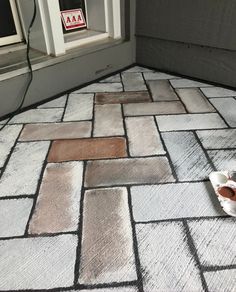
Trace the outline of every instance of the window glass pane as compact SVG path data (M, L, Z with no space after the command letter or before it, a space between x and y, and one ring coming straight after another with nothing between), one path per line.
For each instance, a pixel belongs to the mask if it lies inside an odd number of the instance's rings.
M16 34L16 30L13 17L9 0L0 0L0 24L1 22L0 29L0 37L4 37L14 35Z

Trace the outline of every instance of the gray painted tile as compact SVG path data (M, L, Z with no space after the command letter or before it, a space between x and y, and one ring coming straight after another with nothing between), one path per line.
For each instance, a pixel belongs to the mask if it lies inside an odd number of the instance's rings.
M92 119L93 111L93 101L94 95L92 94L70 94L69 97L63 121L77 121L88 120Z
M128 196L126 188L114 188L110 189L106 189L90 190L85 192L83 219L83 231L81 251L81 257L79 279L79 284L93 284L117 282L132 281L137 279L133 246L132 230L131 226L128 202Z
M127 91L140 91L147 90L146 85L145 85L143 77L141 73L128 73L124 72L120 75L122 76L122 80L124 85L124 90Z
M223 266L227 265L236 264L236 258L235 243L236 233L235 222L234 218L229 218L225 219L221 219L201 220L193 222L189 222L189 226L195 245L197 249L199 258L202 265L208 266L217 265Z
M233 98L218 98L216 99L211 99L212 104L213 104L226 121L231 127L236 127L236 100Z
M206 96L210 98L213 97L225 97L236 96L236 91L231 90L219 87L211 87L209 88L201 88L202 91Z
M226 215L222 210L216 197L214 191L209 182L201 182L199 183L188 183L170 184L146 186L139 186L131 188L133 211L135 221L142 221L161 220L190 217L209 216L213 216Z
M235 171L236 169L236 150L211 150L209 151L208 152L209 156L211 159L216 168L220 171L223 170L228 170Z
M100 93L96 94L95 99L96 104L117 104L138 103L142 102L142 103L146 102L150 102L152 101L148 92L146 91L137 91L139 92L125 91L127 92L107 93Z
M148 84L149 87L154 101L164 101L175 100L179 100L178 96L176 94L170 84L167 80L157 80L153 81L149 81Z
M141 265L141 269L144 271L143 278L144 291L154 292L159 291L203 291L199 271L196 265L187 245L186 235L184 234L182 223L175 223L148 224L140 224L136 225L136 229L138 244L139 254Z
M74 275L74 267L76 256L76 249L78 240L76 235L60 235L62 236L30 238L6 240L0 242L0 289L3 290L39 289L39 290L60 287L68 287L73 285Z
M64 107L66 102L67 96L68 95L64 95L64 96L57 98L51 101L45 103L37 107L40 108L51 108Z
M45 170L37 199L36 204L29 226L29 234L56 233L74 231L78 229L79 214L81 190L82 186L83 164L82 162L66 162L68 163L48 164Z
M168 74L160 72L144 72L144 77L147 81L152 80L163 80L172 79L176 79L180 78L180 77L173 75Z
M208 289L209 292L223 292L221 291L228 292L232 292L236 291L236 279L235 275L236 273L236 269L232 269L228 270L227 269L225 270L210 272L205 272L204 275L205 278L207 283Z
M88 121L80 121L82 122L55 123L51 123L29 124L25 125L23 130L20 136L19 141L26 141L45 140L66 139L87 138L91 136L92 123Z
M74 93L72 94L83 93L90 93L107 92L116 92L123 91L123 88L121 83L120 82L118 83L95 83L87 86L81 89L77 90L71 93Z
M139 118L133 117L135 118L126 118L125 123L126 121L127 132L128 136L129 146L131 156L144 156L153 155L164 154L166 153L164 149L161 141L160 136L156 127L155 122L153 117L137 117Z
M125 116L150 115L156 115L169 114L186 113L185 109L180 101L163 102L165 101L162 102L143 103L135 104L125 104L124 107L124 112Z
M172 175L170 167L168 161L165 157L151 157L153 158L122 159L110 160L96 161L92 161L88 162L86 170L85 179L85 185L88 187L98 186L121 185L149 183L171 182L175 181Z
M197 134L201 142L206 149L212 149L231 148L236 148L236 129L228 129L224 130L217 130L197 131Z
M195 88L185 88L183 89L176 89L177 94L181 97L180 98L185 105L189 113L199 113L210 112L214 112L216 111L209 102L205 96L203 96L203 95L199 89Z
M113 75L109 77L105 78L100 81L100 83L106 83L108 82L117 83L121 82L121 79L120 74L117 74Z
M178 115L160 116L156 117L157 122L159 126L160 131L166 131L185 130L206 129L219 128L223 128L227 127L223 120L221 118L217 113L211 113L209 114L194 114Z
M24 123L31 123L50 122L60 122L63 114L64 109L62 108L55 108L51 109L32 109L25 112L19 114L14 117L9 123L10 124L17 123L15 124Z
M18 200L15 199L11 200L0 200L0 237L7 237L20 236L24 235L29 216L32 208L33 203L33 199L22 199Z
M173 87L176 88L184 88L201 87L211 87L212 85L205 83L200 82L189 79L180 78L182 79L170 80L170 81Z
M4 167L3 166L7 157L11 150L22 128L22 126L20 125L13 125L11 126L6 126L0 133L0 167Z
M124 135L123 121L122 117L121 106L120 104L107 104L105 105L96 105L95 108L95 114L94 133L94 137L107 136L115 136Z
M1 178L0 183L0 197L5 196L15 196L35 194L39 178L43 164L47 154L50 142L31 142L25 143L17 144L7 166L7 167Z
M198 143L193 133L189 132L172 132L170 133L162 133L163 138L176 172L177 176L180 181L186 181L199 180L208 178L209 173L213 170L209 164L205 155L201 147Z

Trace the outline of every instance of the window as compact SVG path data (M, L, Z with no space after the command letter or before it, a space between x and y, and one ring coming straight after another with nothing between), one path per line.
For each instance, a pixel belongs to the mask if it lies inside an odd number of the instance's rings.
M0 46L15 43L22 41L22 37L19 19L18 16L16 4L14 0L1 0L0 3L0 17L1 21L0 30Z

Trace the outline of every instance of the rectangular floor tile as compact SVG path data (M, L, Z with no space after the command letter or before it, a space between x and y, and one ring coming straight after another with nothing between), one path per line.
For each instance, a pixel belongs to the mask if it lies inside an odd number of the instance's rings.
M93 111L93 103L94 95L92 94L70 94L69 97L63 121L77 121L88 120L92 119Z
M208 161L201 147L197 141L193 133L189 132L173 132L169 133L162 133L163 138L176 172L178 178L182 181L189 181L196 180L207 179L209 174L213 170Z
M178 100L178 97L171 86L170 87L170 83L166 80L156 80L154 81L149 81L148 84L149 87L154 101L165 101L174 100Z
M38 289L38 290L55 288L60 287L68 287L73 285L74 275L74 267L76 256L76 249L78 240L76 235L60 235L62 236L51 237L25 238L0 241L0 290L13 290Z
M205 83L200 82L189 79L180 78L182 79L170 80L170 81L173 87L176 88L183 88L200 87L211 87L212 85Z
M202 94L200 90L196 88L186 88L182 89L176 89L177 94L181 97L180 98L185 105L189 113L199 113L210 112L214 112L216 111L209 102L206 97Z
M0 200L0 238L4 237L23 236L25 232L26 226L32 207L33 203L33 199L15 199L11 200Z
M133 210L135 221L143 221L161 220L181 218L205 216L216 216L225 215L221 208L213 190L209 182L201 182L199 183L188 183L170 184L147 186L137 186L131 188Z
M123 159L119 159L110 161L105 160L101 161L94 161L88 162L86 171L85 180L85 185L88 187L100 186L121 185L137 184L152 183L171 182L175 181L172 175L171 169L169 165L168 160L164 157L153 157L151 158Z
M95 289L87 290L89 289L84 290L80 290L80 292L138 292L137 288L135 287L115 287L113 288L107 288ZM75 292L79 290L73 290Z
M138 243L138 247L141 266L141 270L145 271L143 278L144 291L152 292L163 291L203 291L199 271L196 265L187 245L186 235L184 234L182 223L163 223L159 224L140 224L136 225L136 230Z
M83 122L61 123L57 123L43 124L45 123L37 124L31 124L25 125L24 129L23 130L19 139L21 141L27 141L44 140L67 139L86 138L91 136L91 122L85 121Z
M135 66L131 67L131 68L124 71L125 72L154 72L153 70L140 66Z
M217 169L219 171L224 170L228 170L235 171L236 169L236 150L211 150L207 152L212 161L214 165Z
M106 104L123 103L121 104L131 103L150 102L151 100L150 96L148 92L133 92L129 91L131 92L127 92L109 93L100 93L96 94L95 99L96 103L99 104Z
M214 98L216 99L211 99L212 104L213 104L226 121L231 127L236 127L236 100L233 98Z
M121 74L124 87L124 90L127 91L140 91L147 90L143 77L141 73L129 73L125 72Z
M3 130L0 131L0 167L3 167L4 164L6 159L12 148L22 128L22 126L20 125L14 125L10 126L6 126Z
M156 102L148 103L128 104L124 105L124 112L125 116L129 116L148 115L156 115L171 114L186 113L185 109L180 101L174 101L170 102Z
M236 129L228 129L224 130L217 130L197 131L197 134L201 142L206 149L212 149L231 148L236 148Z
M224 291L227 292L231 292L236 291L236 278L235 280L236 269L232 269L228 270L227 269L225 270L210 272L205 272L204 275L208 287L208 291L211 292L220 292Z
M194 241L198 254L201 264L205 266L210 266L215 265L222 266L227 265L236 264L235 242L236 234L235 222L234 218L229 218L227 219L221 219L201 220L194 222L189 222L190 231Z
M127 131L129 144L129 148L131 156L145 156L152 155L165 154L166 153L164 149L153 117L134 117L130 118L126 118L125 122L126 122Z
M180 115L160 116L156 117L157 122L160 130L163 131L187 130L203 129L222 128L227 127L223 120L221 118L217 113L210 113L208 114L192 114Z
M9 124L14 124L14 123L18 124L23 123L31 123L50 122L60 122L63 114L64 110L63 108L53 108L49 109L32 109L25 112L19 114L12 118Z
M95 83L73 92L74 93L89 93L106 92L116 92L123 91L123 88L121 83L120 82L118 83Z
M201 88L202 91L205 95L206 96L210 98L213 97L227 97L236 96L236 91L231 90L220 87L212 87L208 88Z
M94 137L111 136L119 136L124 135L123 120L122 118L121 105L117 104L108 104L106 105L96 105L95 107L95 111L94 132Z
M112 138L100 138L84 139L66 140L62 140L54 141L50 150L48 158L48 162L57 162L79 160L90 160L95 159L110 158L125 157L127 156L126 149L126 142L125 138L117 137Z
M100 83L111 83L109 82L113 83L117 83L121 82L121 79L120 74L116 74L114 75L113 75L109 77L105 78L100 81Z
M110 189L102 189L86 191L84 201L83 224L83 231L81 251L81 256L79 284L93 284L117 282L132 281L137 279L133 247L132 231L129 211L127 190L124 188L112 188Z
M31 142L25 143L17 144L11 157L6 169L1 178L0 183L0 197L5 196L15 196L35 194L37 188L38 180L40 176L42 167L44 162L45 161L49 146L49 142Z
M29 234L56 233L74 231L78 229L81 189L82 185L83 167L82 162L66 162L68 163L52 164L48 164L45 170L35 208L29 226Z
M144 72L144 77L147 81L152 80L159 80L176 79L180 77L176 76L160 72Z
M37 107L40 108L55 108L60 107L64 108L67 98L67 95L63 95L65 96L62 96L51 101L45 103Z

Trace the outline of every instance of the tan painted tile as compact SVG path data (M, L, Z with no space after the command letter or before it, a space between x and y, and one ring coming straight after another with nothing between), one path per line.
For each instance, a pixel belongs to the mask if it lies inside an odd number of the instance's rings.
M149 183L172 182L176 180L173 178L170 166L166 157L152 157L150 158L142 158L124 159L108 160L92 161L88 162L85 177L85 183L86 187L103 186L119 185L140 184Z
M48 140L63 139L86 138L91 136L91 122L86 121L86 122L59 123L43 124L31 124L25 125L19 140L22 141Z
M66 140L62 140L54 141L51 148L48 159L48 162L57 162L79 160L90 160L95 159L110 158L125 157L127 156L126 149L126 140L121 137L116 137L114 138L100 138L84 139Z
M83 163L81 162L65 162L67 163L53 164L48 164L45 171L36 205L29 227L29 234L55 233L71 231L76 231L78 227L81 189L82 185Z
M176 94L170 84L167 80L150 80L152 81L148 81L148 85L151 91L152 96L154 101L165 101L174 100L178 100L178 98Z
M123 103L121 104L130 103L148 102L152 101L148 92L118 92L116 93L97 93L95 97L95 100L97 104L108 104Z
M112 188L110 189L86 190L84 203L83 222L83 232L81 252L81 258L79 284L93 284L117 282L137 280L133 247L132 231L131 227L129 211L127 190L124 188Z

